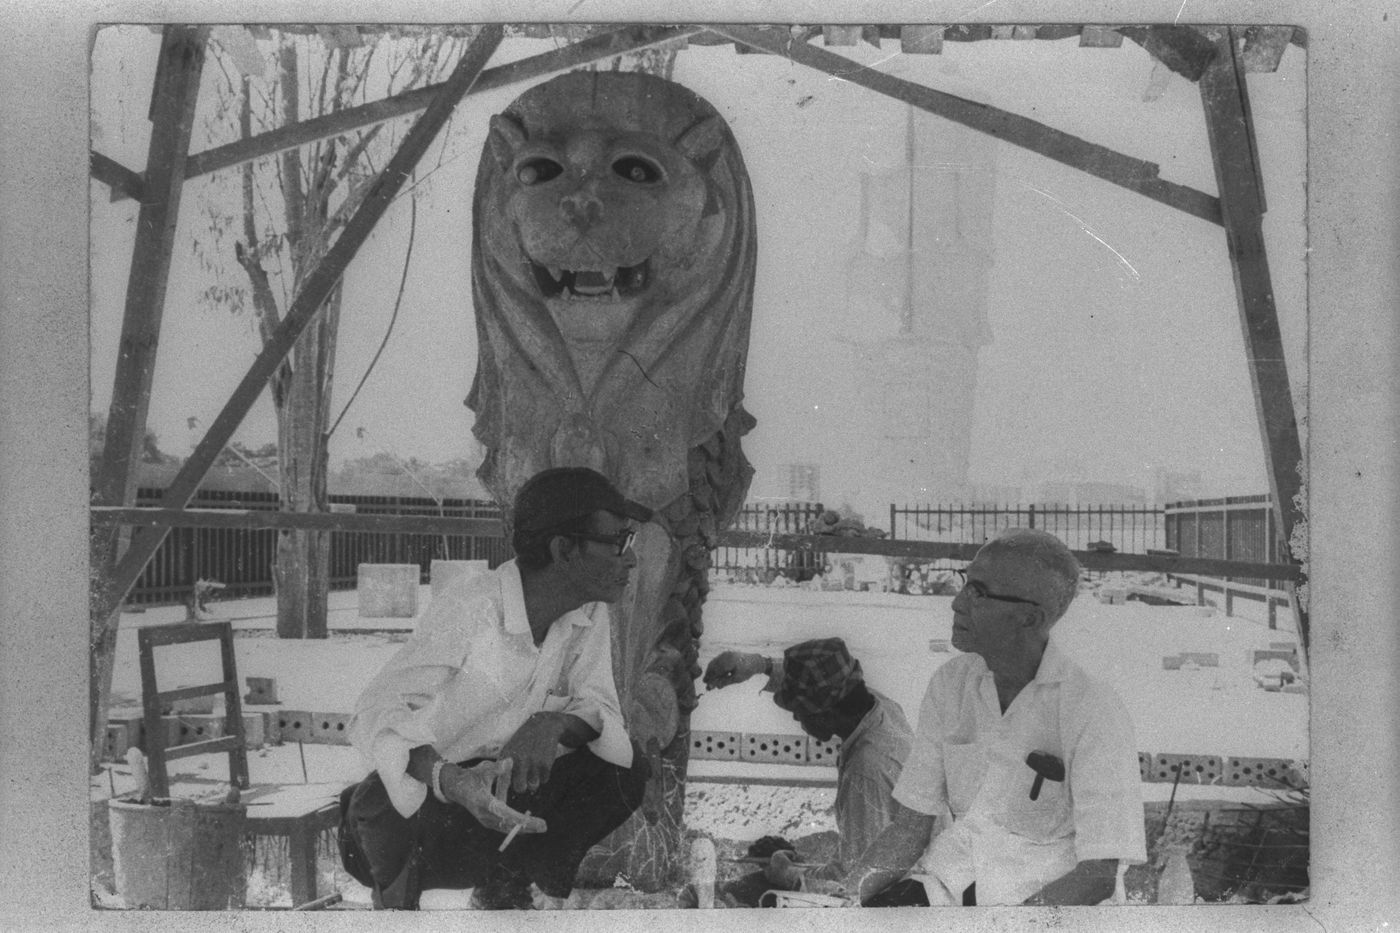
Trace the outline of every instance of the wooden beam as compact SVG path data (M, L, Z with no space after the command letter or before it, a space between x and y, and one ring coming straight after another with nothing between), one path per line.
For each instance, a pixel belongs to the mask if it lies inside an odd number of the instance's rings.
M190 501L202 478L267 385L268 380L318 311L413 170L501 41L502 26L485 26L466 51L456 69L409 132L352 217L316 268L307 276L285 316L199 444L169 486L160 504L167 508L182 508ZM168 526L148 531L135 540L112 574L94 582L94 604L108 615L115 611L166 534Z
M865 554L931 560L972 561L982 544L916 541L830 535L770 535L759 532L725 531L719 535L719 546L739 548L770 548L817 553ZM1282 580L1297 580L1301 575L1300 568L1292 564L1261 563L1149 554L1109 553L1094 551L1073 551L1084 569L1099 571L1123 571L1138 570L1177 574L1188 573L1221 577L1230 576Z
M100 505L129 505L135 502L137 464L141 461L149 401L181 197L184 172L204 58L205 34L201 26L165 26L154 88L147 162L129 273L119 351L101 462L94 484L93 503ZM90 767L96 770L105 736L105 708L110 689L119 618L112 613L115 605L96 597L102 587L94 585L90 613ZM90 567L95 579L110 577L129 535L120 528L103 528L90 535Z
M504 533L502 520L426 515L331 513L300 513L264 510L94 507L90 513L93 525L119 524L134 527L163 528L180 527L235 529L287 529L356 532L442 534L482 537L501 537Z
M186 178L193 178L302 145L422 111L445 85L434 84L384 99L304 121L194 154L186 164ZM566 70L702 32L702 27L632 26L584 40L563 48L484 71L468 93L476 94Z
M1118 32L1136 42L1169 69L1193 82L1198 81L1207 68L1217 57L1217 47L1208 37L1194 27L1175 25L1155 25L1151 26L1118 26Z
M918 108L1086 172L1171 207L1213 223L1221 223L1219 199L1200 191L1158 178L1159 166L1087 141L1022 116L928 88L859 64L845 57L805 43L789 43L749 27L733 25L709 26L712 31L738 42L758 46L841 79L874 90Z
M112 200L118 200L123 196L139 201L142 199L145 183L142 175L122 165L109 157L94 150L90 152L90 173L92 177L112 188Z
M1222 31L1217 40L1218 55L1200 79L1200 90L1222 208L1227 247L1233 273L1248 366L1274 506L1284 542L1307 522L1301 503L1304 464L1284 350L1273 293L1262 224L1265 203L1254 145L1247 90L1242 64L1235 55L1236 37L1232 29ZM1309 641L1307 613L1296 596L1292 599L1299 636L1306 652ZM1259 576L1241 572L1236 576Z

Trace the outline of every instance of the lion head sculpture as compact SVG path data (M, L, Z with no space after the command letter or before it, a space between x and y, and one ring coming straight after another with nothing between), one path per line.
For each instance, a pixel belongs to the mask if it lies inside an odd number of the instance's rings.
M583 71L563 75L528 90L493 120L478 172L473 215L472 274L480 360L468 404L478 413L475 432L488 451L480 474L498 501L507 502L524 479L549 465L588 465L611 475L630 496L660 508L688 491L687 452L715 434L740 405L753 292L755 242L752 194L740 155L727 125L710 104L678 84L645 74Z

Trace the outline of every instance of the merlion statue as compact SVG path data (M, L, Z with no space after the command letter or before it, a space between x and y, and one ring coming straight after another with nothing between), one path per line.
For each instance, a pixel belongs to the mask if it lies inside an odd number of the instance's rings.
M643 527L635 545L639 564L630 590L614 611L614 668L629 732L653 760L652 786L640 811L584 863L584 871L609 882L620 872L636 886L654 890L669 882L680 847L685 775L710 551L745 499L752 472L739 441L756 423L742 405L755 267L755 221L750 182L731 131L710 103L680 85L647 74L585 71L566 74L529 89L493 119L479 166L473 208L472 278L480 357L468 404L476 414L474 433L487 450L478 475L504 509L527 477L550 466L587 465L609 476L626 495L655 509L657 518Z

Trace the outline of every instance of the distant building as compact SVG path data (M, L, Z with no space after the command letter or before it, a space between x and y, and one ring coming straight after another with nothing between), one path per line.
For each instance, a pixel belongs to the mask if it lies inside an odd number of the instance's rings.
M1163 471L1154 471L1153 501L1156 505L1185 500L1204 498L1204 487L1201 471Z
M1147 501L1146 490L1126 484L1092 481L1039 482L1032 490L1032 500L1039 503L1073 506L1110 505L1144 505Z
M787 498L793 501L804 502L821 502L820 479L820 468L817 464L805 463L785 464L783 468L787 475Z

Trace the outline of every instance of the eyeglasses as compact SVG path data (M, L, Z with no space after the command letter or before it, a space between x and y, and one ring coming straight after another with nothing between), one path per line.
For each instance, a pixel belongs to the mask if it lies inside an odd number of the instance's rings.
M984 599L1013 604L1041 605L1037 601L1011 596L999 595L990 592L980 581L968 579L965 571L955 569L955 573L959 579L961 588L969 593L975 601L979 601Z
M635 529L627 528L610 535L580 532L571 533L570 536L575 538L613 545L616 549L616 556L622 556L635 540L637 533Z

